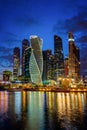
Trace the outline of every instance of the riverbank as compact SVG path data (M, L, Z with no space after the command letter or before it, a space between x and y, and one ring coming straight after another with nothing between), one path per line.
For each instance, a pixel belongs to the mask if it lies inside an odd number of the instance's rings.
M68 89L62 88L55 88L57 87L53 88L49 88L45 87L47 88L44 87L40 88L42 87L38 88L27 88L22 90L29 91L40 91L53 92L87 92L87 88L66 88Z
M87 88L66 88L68 89L64 88L52 87L31 87L27 88L14 88L4 89L0 89L0 91L6 91L10 92L23 91L38 91L51 92L87 92Z

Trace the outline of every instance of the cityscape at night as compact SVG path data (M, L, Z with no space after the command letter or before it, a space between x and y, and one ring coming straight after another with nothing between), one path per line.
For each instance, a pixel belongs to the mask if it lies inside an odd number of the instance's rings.
M43 1L39 0L0 0L0 17L1 15L0 24L0 130L87 130L87 0L82 0L46 0Z
M25 38L22 42L22 57L20 54L21 51L19 47L15 47L13 50L13 72L6 70L3 71L3 80L0 82L2 86L3 85L3 81L6 82L8 81L11 85L7 87L14 87L11 83L13 83L13 82L18 84L18 82L21 83L31 83L32 85L35 84L39 86L40 85L55 85L58 87L64 88L64 86L67 87L73 87L73 84L77 83L76 86L77 84L76 88L79 86L84 85L84 75L82 78L80 75L80 53L79 49L75 44L74 36L71 31L68 34L68 54L69 54L64 60L64 54L63 47L62 38L56 35L54 35L54 52L53 54L51 49L47 50L42 50L43 39L42 39L35 35L31 35L30 38L30 40L26 39ZM66 84L66 80L69 80L68 84ZM24 89L25 88L24 85L20 86ZM31 85L26 84L28 89L28 87ZM65 82L63 85L63 80L65 80Z

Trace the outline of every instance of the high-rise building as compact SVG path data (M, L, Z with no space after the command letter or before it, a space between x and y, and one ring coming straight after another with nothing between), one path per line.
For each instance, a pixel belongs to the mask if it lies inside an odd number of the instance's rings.
M52 55L52 51L50 50L44 50L43 53L43 76L42 77L44 82L44 80L48 80L50 76L49 74L50 72L50 67L51 69L50 64L50 56Z
M55 75L55 59L54 55L51 54L49 58L49 67L48 71L49 69L48 74L48 79L55 80L56 80Z
M74 37L72 33L70 31L68 35L69 51L69 76L76 79L79 79L80 75L80 59L79 52L79 48L77 48L74 41Z
M6 70L4 71L3 72L3 81L11 81L12 79L12 72L7 70Z
M25 62L25 58L24 53L26 48L29 47L29 41L26 39L25 38L22 42L22 76L24 76L24 70Z
M68 77L69 75L69 58L67 58L69 57L65 58L64 63L64 73L65 77Z
M41 39L37 36L30 36L30 40L32 51L31 52L30 63L30 67L29 65L30 69L29 67L30 71L31 81L34 83L39 84L37 83L42 84L42 77L43 67L43 63L42 48L42 39Z
M19 75L20 75L20 48L16 47L15 46L14 51L13 62L14 60L13 67L13 79L16 80L17 80Z
M25 64L24 69L24 77L25 81L31 81L30 72L29 68L30 62L30 58L32 49L29 47L27 49L26 47L24 54L25 58L25 62L24 66Z
M63 51L62 40L59 36L55 35L54 36L54 48L55 62L55 71L56 81L58 77L59 76L63 76L64 74L64 56Z

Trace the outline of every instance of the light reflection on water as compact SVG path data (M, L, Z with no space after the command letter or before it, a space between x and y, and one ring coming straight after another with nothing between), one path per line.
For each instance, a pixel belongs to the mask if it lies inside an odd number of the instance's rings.
M45 92L28 92L22 91L24 92L0 92L0 130L58 130L86 130L87 128L87 93L63 93Z

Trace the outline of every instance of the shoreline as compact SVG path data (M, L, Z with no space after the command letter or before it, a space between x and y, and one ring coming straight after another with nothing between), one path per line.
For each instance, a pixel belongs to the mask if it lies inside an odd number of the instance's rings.
M39 87L35 88L36 87L33 87L29 88L14 88L4 89L0 89L0 91L14 92L21 91L36 91L40 92L38 91L42 92L40 91L47 92L63 92L67 93L72 92L87 92L87 88L68 88L66 89L62 88L58 88L52 87L54 88L50 87L48 88L44 87L40 87L39 89Z
M24 91L37 91L50 92L66 92L64 93L71 92L87 92L87 88L83 88L75 89L60 89L62 88L54 89L46 89L48 88L44 89L46 88L34 89L30 88L32 89L24 89Z

